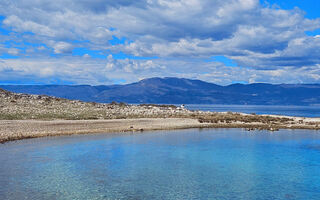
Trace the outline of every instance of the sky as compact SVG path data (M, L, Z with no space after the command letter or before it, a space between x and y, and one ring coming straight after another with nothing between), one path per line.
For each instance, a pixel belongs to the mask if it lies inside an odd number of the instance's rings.
M174 77L198 79L222 85L237 83L320 83L320 0L134 0L27 0L0 0L0 84L85 84L96 85L125 84L153 77Z

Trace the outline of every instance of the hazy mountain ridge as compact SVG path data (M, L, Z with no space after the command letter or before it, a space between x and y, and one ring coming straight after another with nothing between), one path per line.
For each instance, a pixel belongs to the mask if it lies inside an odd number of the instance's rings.
M87 101L103 102L107 103L112 101L132 103L158 103L181 104L245 104L268 105L301 105L320 104L320 84L268 84L264 83L244 84L234 84L226 86L222 86L198 80L185 79L181 78L152 78L142 80L138 82L124 85L111 85L103 86L77 85L73 86L67 85L0 85L0 88L19 93L42 94L59 97Z

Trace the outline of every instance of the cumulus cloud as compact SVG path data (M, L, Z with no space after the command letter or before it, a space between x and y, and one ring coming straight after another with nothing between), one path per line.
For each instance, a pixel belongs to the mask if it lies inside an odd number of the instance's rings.
M52 45L54 50L54 53L58 54L65 53L71 53L73 49L73 46L71 44L64 42L60 42L56 43Z
M114 59L112 55L109 55L107 58L106 70L109 71L119 70L120 71L135 73L143 71L144 72L148 71L149 70L163 70L167 68L163 65L158 64L152 60L145 60L147 61L141 60L131 60L127 58L126 59L118 60Z
M34 80L41 80L41 83L50 83L50 80L55 78L77 84L92 84L96 85L103 84L113 84L112 80L124 79L130 82L145 78L152 74L152 76L158 75L163 76L166 72L164 71L165 67L159 63L149 60L131 60L127 59L117 60L109 56L107 60L99 60L87 59L86 57L78 58L74 58L70 57L66 58L60 58L32 59L28 58L20 59L0 59L0 83L6 80L23 79L27 77L34 77Z
M84 58L73 58L27 59L18 59L0 60L0 83L8 83L14 81L18 82L22 80L26 81L25 84L34 82L44 84L56 83L51 80L62 80L69 83L78 84L90 84L95 85L108 84L112 84L120 80L124 80L128 83L150 77L182 77L186 78L199 79L223 85L226 85L238 82L243 82L252 83L259 82L282 83L318 83L320 79L320 64L310 67L304 67L298 68L286 67L279 69L266 70L234 67L229 67L219 62L204 62L200 61L166 60L159 59L151 60L133 60L126 59L118 60L110 57L106 60L95 60Z
M0 14L5 17L2 22L2 26L13 31L8 35L0 35L1 41L14 41L21 47L0 46L0 53L7 53L20 56L17 60L4 60L12 69L20 74L30 74L41 77L50 76L61 76L60 78L71 79L78 83L86 83L99 84L108 83L114 79L124 79L131 81L153 76L176 76L194 78L225 84L237 81L257 82L261 81L272 82L291 81L314 82L319 80L320 46L319 36L308 36L305 32L320 29L320 19L309 19L304 16L305 12L297 8L290 10L285 10L271 6L262 6L259 0L141 0L134 1L124 0L113 1L93 0L63 0L49 1L1 0L0 5ZM105 55L105 59L97 59L85 52L81 57L72 55L73 49L82 47L100 52ZM239 66L231 68L220 63L204 61L218 55L222 55L236 62ZM118 38L125 38L124 42L113 44L109 42L114 36ZM124 59L117 59L110 54L122 53L129 55ZM157 57L158 59L135 60L134 56L145 57ZM51 54L56 54L62 56L52 61ZM43 62L47 59L51 60L50 64ZM97 72L91 72L94 68Z

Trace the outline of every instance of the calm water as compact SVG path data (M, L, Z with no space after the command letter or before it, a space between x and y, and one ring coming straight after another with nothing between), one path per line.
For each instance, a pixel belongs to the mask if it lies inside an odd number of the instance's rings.
M272 199L309 200L320 200L320 132L298 130L294 131L284 130L275 133L265 132L247 132L240 129L192 129L188 130L152 132L148 133L129 135L110 135L104 134L33 139L0 144L0 199L152 199L214 199L239 200L243 199L268 200Z
M252 113L261 114L267 114L284 115L291 116L312 117L320 117L320 106L276 106L254 105L213 105L193 104L189 104L185 107L192 110L214 111L221 112L225 112L229 111L236 112L248 113L248 114Z

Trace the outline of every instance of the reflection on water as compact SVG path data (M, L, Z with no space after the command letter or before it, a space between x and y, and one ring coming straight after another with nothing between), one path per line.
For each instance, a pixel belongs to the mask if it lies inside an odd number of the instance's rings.
M0 199L238 199L320 199L320 133L315 131L292 130L284 130L274 133L261 131L253 132L247 132L240 129L192 129L176 131L162 131L131 135L88 135L33 139L7 143L0 145Z

